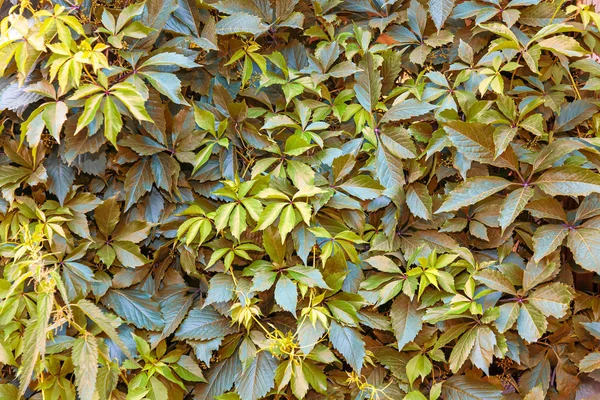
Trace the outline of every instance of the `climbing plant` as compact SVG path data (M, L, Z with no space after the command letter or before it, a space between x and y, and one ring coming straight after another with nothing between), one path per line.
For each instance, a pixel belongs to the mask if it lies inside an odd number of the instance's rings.
M600 67L594 55L600 51L600 15L589 5L563 0L147 0L141 3L128 0L0 0L0 398L114 400L393 399L421 400L582 399L600 391L600 299L597 286L600 269Z

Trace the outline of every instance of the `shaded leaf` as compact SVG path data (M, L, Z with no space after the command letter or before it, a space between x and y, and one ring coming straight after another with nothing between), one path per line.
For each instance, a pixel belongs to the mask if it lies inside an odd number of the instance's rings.
M362 370L363 362L366 353L365 344L360 335L355 329L343 326L334 321L331 321L329 335L331 342L335 349L339 351L354 370L358 373Z
M109 290L103 299L103 303L108 307L114 310L117 314L138 327L150 330L158 330L164 328L164 323L163 318L160 312L159 305L153 300L151 294L137 290Z
M435 213L454 211L466 206L472 205L500 191L505 189L512 184L511 182L499 177L474 177L468 179L453 190L441 206Z
M418 310L414 301L411 301L409 297L403 294L398 296L392 305L390 314L392 325L392 327L398 342L398 349L401 350L407 344L415 339L417 335L421 330L423 322L422 320L423 312Z

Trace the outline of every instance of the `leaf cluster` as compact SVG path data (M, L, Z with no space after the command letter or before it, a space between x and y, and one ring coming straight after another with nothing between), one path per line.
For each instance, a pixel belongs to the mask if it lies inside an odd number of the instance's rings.
M0 399L105 400L406 399L410 400L577 399L600 390L600 299L597 288L600 265L600 90L600 14L591 6L576 2L529 0L261 0L27 1L0 3Z

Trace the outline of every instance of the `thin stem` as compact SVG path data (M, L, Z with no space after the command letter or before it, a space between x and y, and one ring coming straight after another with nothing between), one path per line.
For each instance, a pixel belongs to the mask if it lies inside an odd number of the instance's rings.
M561 0L559 4L551 18L548 24L548 25L552 24L553 21L557 15L559 11L562 7L564 3L564 0Z

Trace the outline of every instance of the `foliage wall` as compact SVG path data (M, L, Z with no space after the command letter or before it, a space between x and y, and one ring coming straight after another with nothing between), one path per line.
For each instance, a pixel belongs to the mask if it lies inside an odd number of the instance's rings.
M251 400L262 399L582 399L600 391L600 299L595 292L600 263L600 100L600 65L590 56L600 49L600 15L587 6L568 1L514 0L249 0L45 1L38 3L25 0L14 4L4 1L0 26L0 104L2 124L0 166L0 399L184 399Z

